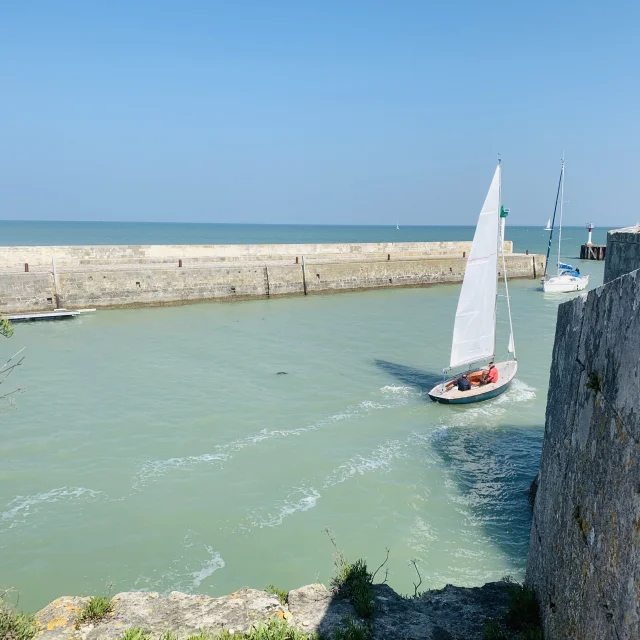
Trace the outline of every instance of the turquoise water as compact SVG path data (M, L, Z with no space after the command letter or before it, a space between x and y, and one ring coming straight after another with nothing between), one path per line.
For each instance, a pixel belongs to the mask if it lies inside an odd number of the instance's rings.
M12 410L2 413L3 445L0 452L0 587L16 586L22 606L34 610L61 594L88 594L132 589L179 590L219 595L245 585L290 588L330 577L332 548L323 529L328 526L349 558L364 557L376 567L390 548L389 583L400 592L413 592L411 559L417 560L427 588L450 583L474 585L509 574L521 577L525 565L530 519L525 493L539 462L549 368L558 303L572 296L545 296L533 280L511 282L519 373L511 389L495 400L464 408L432 404L426 394L449 359L452 322L460 286L454 285L153 309L105 311L66 322L18 325L14 337L0 345L5 354L26 346L24 366L4 384L24 386ZM535 251L546 245L545 234L516 229L511 232ZM595 287L602 280L602 263L579 263ZM567 254L575 253L584 231L568 230ZM506 351L506 327L502 313L498 339L501 355Z
M398 230L393 226L266 225L218 224L79 222L78 222L0 221L0 245L158 244L213 244L363 242L470 240L473 236L474 227L456 226L403 226ZM516 245L516 250L545 251L548 235L540 230L547 218L537 227L510 227L507 232ZM567 247L581 244L587 240L585 228L567 227L564 231L569 243ZM593 242L606 244L606 229L595 229Z

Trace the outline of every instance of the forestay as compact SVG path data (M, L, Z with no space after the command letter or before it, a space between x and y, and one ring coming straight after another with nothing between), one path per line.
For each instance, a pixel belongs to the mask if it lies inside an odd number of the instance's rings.
M495 348L498 243L501 169L498 165L479 217L470 254L467 263L455 320L450 363L450 367L460 366L493 356Z

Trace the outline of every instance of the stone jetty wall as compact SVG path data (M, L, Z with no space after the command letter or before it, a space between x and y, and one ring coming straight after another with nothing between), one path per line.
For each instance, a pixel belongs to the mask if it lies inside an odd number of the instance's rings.
M609 233L607 251L608 283L559 307L552 363L539 483L534 508L526 581L537 590L546 639L638 640L640 634L640 271L618 274L623 265L638 266L638 241L621 241L618 233Z
M57 306L68 308L144 306L179 304L208 300L227 300L403 286L423 286L431 284L462 281L471 242L435 242L431 243L388 243L289 245L205 245L157 246L30 247L0 247L0 313L16 313L51 309ZM534 278L544 271L544 256L513 254L511 242L504 242L508 275L515 278Z
M622 275L638 269L640 269L640 226L636 226L617 230L609 231L607 237L607 247L604 276L604 284Z

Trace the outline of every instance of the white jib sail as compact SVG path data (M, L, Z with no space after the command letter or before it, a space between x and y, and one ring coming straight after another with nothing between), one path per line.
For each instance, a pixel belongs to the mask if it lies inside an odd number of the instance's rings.
M470 254L467 263L455 319L450 364L452 368L474 362L494 355L495 341L498 243L501 169L498 165L479 217Z

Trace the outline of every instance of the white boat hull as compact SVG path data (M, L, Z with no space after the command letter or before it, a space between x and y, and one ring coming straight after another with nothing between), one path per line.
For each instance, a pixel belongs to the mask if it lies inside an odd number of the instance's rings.
M587 287L589 280L589 276L583 276L579 277L567 275L560 275L542 281L544 292L555 293L566 293L583 290Z
M517 361L513 360L495 364L499 374L498 382L488 384L481 386L474 386L468 391L460 391L455 384L448 388L459 376L454 377L444 381L436 386L429 392L429 396L433 401L445 404L464 404L483 401L496 397L507 390L516 374L517 370Z

